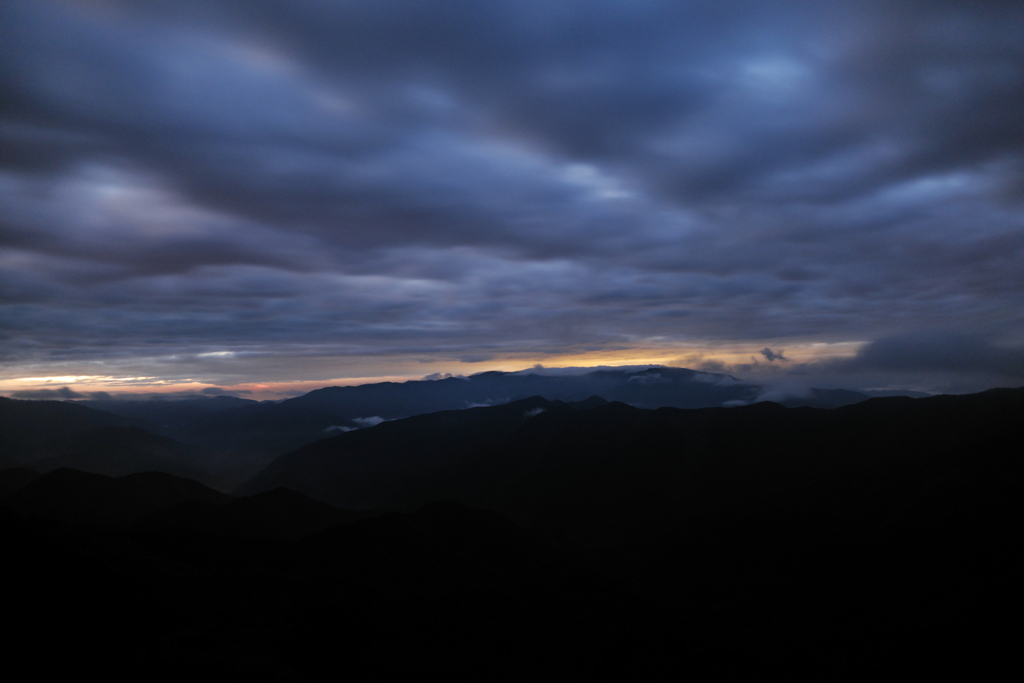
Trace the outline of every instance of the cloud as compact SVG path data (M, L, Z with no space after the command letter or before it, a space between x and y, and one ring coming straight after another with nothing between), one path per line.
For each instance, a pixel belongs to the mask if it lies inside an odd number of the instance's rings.
M34 400L65 400L91 398L92 396L71 389L65 386L58 389L48 389L26 390L15 391L11 393L12 397L17 399Z
M352 422L356 423L360 427L365 428L372 427L387 421L383 418L378 416L372 416L370 417L365 417L353 418Z
M466 407L471 408L490 407L496 405L507 402L502 400L496 401L486 400L482 402L466 402Z
M760 354L770 362L773 362L777 360L785 361L789 360L784 355L783 350L774 351L770 348L766 347L760 351Z
M732 373L742 380L758 383L765 387L760 400L778 400L792 396L799 397L810 387L864 390L914 390L929 393L966 393L996 386L1024 386L1024 345L1012 338L1000 338L992 334L970 333L940 328L924 328L898 335L886 336L862 345L854 356L797 362L791 361L782 366L771 363L730 364L716 363L717 371Z
M446 372L430 373L423 377L423 381L437 381L447 379L461 379L466 380L467 378L463 375L459 375Z
M627 382L633 384L660 384L671 383L671 380L657 373L644 373L642 374L633 374L628 378Z
M842 364L847 369L853 371L876 371L919 374L938 373L966 373L992 375L998 377L1013 378L1024 383L1024 347L1001 344L994 339L984 335L946 331L934 333L882 338L866 346L852 359Z
M1024 303L1024 145L1017 113L1024 108L1024 7L1011 3L732 3L498 2L431 5L392 0L337 3L201 1L164 2L8 0L0 9L0 326L5 369L162 358L160 372L227 385L259 380L271 357L277 365L371 356L496 363L515 354L535 358L656 343L669 348L722 339L759 347L795 340L828 342L907 335L954 321L1011 346L1024 340L1019 313ZM858 367L874 373L890 355L883 343ZM774 368L800 365L768 346L761 353Z
M327 432L336 432L343 433L351 431L354 431L355 428L347 426L337 425L332 425L323 429L322 431Z

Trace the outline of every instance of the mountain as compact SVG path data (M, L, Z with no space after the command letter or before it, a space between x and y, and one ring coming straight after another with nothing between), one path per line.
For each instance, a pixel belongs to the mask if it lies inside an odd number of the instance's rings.
M47 475L0 506L0 535L8 562L6 577L22 599L10 601L5 617L21 627L9 636L7 645L46 672L64 675L101 668L109 680L178 680L188 677L258 680L408 679L436 669L463 678L493 670L499 660L503 675L521 680L542 665L569 672L628 669L646 673L651 652L643 652L642 633L623 635L616 620L627 615L611 607L626 600L620 588L580 570L539 537L490 512L444 501L410 513L362 519L283 539L275 530L279 522L259 512L244 525L258 533L237 535L238 528L211 530L215 524L174 524L164 513L194 502L195 522L211 511L243 510L244 498L225 503L181 493L200 491L191 483L164 477L141 488L175 490L146 512L132 493L145 478L110 479L61 471ZM289 519L310 502L286 491L249 499L249 509L275 507ZM82 510L85 499L97 503L97 510ZM266 529L250 523L262 515ZM591 652L596 643L604 645L603 654Z
M282 454L339 433L356 430L385 421L427 413L501 404L537 395L552 401L577 402L592 396L645 408L669 406L689 408L748 404L764 392L760 387L727 376L659 366L603 369L588 372L564 370L482 373L468 377L325 388L282 402L259 402L227 396L136 400L111 399L70 402L5 400L0 405L0 425L9 428L0 434L0 465L30 465L40 471L69 467L111 475L154 470L195 479L225 491L235 489ZM812 389L786 399L785 404L831 408L867 399L862 393L839 390Z
M216 536L236 538L258 538L295 539L317 533L361 517L358 513L339 509L317 500L284 488L277 489L246 497L234 498L225 504L192 498L150 514L136 525L136 529L188 529Z
M769 402L733 408L643 410L619 402L586 407L536 397L499 406L427 414L338 435L283 455L238 491L250 494L282 485L340 507L355 509L411 509L433 500L453 498L475 506L498 510L527 525L544 525L550 533L593 548L614 547L620 550L668 538L696 518L805 504L858 520L883 518L910 504L937 482L1010 465L1006 443L1013 443L1019 410L1024 409L1024 389L958 396L880 398L837 409L789 408Z
M0 500L6 498L20 490L40 476L40 473L32 469L21 467L0 469Z
M643 368L604 369L588 372L560 374L556 369L543 374L528 372L486 372L462 378L371 384L348 387L330 387L310 392L279 405L303 406L310 410L334 415L343 420L372 416L392 419L430 412L499 404L534 396L541 396L549 400L572 402L595 396L644 408L674 407L683 408L699 408L753 402L762 391L761 387L726 375L700 372L682 368L656 366ZM863 400L867 397L857 392L814 389L805 396L789 398L786 404L795 406L815 404L819 407L836 407Z
M578 402L592 396L645 408L673 407L696 408L752 403L762 392L761 387L728 376L660 366L641 368L606 369L575 374L554 374L487 372L467 377L323 388L283 402L239 406L197 419L182 440L242 452L260 451L277 455L340 432L359 429L379 422L433 412L496 405L539 395L550 401ZM786 405L831 408L866 400L866 395L851 391L813 389L785 400Z
M282 488L247 497L233 497L205 486L195 481L158 472L149 472L113 477L65 468L42 474L23 468L0 470L0 505L27 517L70 524L133 530L145 533L167 530L189 530L220 537L295 539L310 535L359 518L358 513L340 509L298 493Z
M155 470L198 480L226 492L238 487L280 455L333 435L419 414L501 404L537 395L552 401L575 402L594 396L643 408L673 407L692 408L750 404L764 393L761 387L724 375L661 366L601 369L587 372L582 369L482 373L467 377L325 388L282 402L260 402L227 396L136 400L110 399L73 402L2 400L0 411L0 466L29 465L42 472L65 466L110 475ZM811 389L792 396L775 396L786 405L831 408L866 400L865 394L842 390Z
M442 490L452 493L452 480L462 480L464 471L476 472L486 458L486 451L498 452L530 417L555 404L544 399L535 397L498 406L427 414L382 424L375 428L349 432L311 445L281 457L237 491L243 495L283 486L328 502L344 500L349 509L407 507L417 500L444 499ZM431 496L420 495L429 489Z
M110 427L128 428L135 427L144 428L149 425L142 421L88 408L71 402L18 400L0 397L0 465L23 464L36 459L36 450L47 442L76 436L95 429Z
M66 468L113 476L155 471L193 479L218 488L231 489L259 468L243 469L240 476L233 473L235 466L230 459L201 446L187 444L153 433L154 425L140 419L118 415L71 402L0 400L0 465L29 467L39 473Z
M1016 661L1018 634L1012 620L1024 607L1024 461L1016 444L1024 389L1003 389L963 396L879 398L832 410L761 403L727 409L645 409L599 399L569 402L533 397L503 405L421 415L339 435L287 454L253 481L253 489L288 481L340 500L361 501L377 510L349 514L281 488L234 500L195 483L156 473L114 479L64 469L37 476L22 469L0 474L0 527L9 585L22 599L9 601L10 649L61 675L102 667L108 678L129 680L191 677L263 680L404 679L437 673L456 678L522 680L541 671L562 678L608 676L654 680L691 676L699 680L747 680L768 675L800 680L862 680L885 670L913 676L929 669L997 675Z
M188 500L217 505L225 504L229 500L228 496L193 481L158 472L146 472L116 478L64 468L35 478L2 501L4 506L26 516L69 523L124 527L134 523L155 512L169 508Z
M213 396L190 398L133 400L129 399L96 399L76 402L80 405L141 421L150 426L150 430L168 437L179 439L192 423L201 418L232 408L243 406L256 405L257 401L229 396Z
M257 404L251 401L219 397L179 401L102 401L76 402L20 400L0 398L0 466L26 466L42 473L65 467L112 476L158 471L198 481L224 491L232 490L268 464L273 456L258 447L251 452L212 447L193 441L186 442L163 435L169 432L187 439L191 437L184 427L199 417L240 405ZM120 414L97 409L92 405L105 405L124 413Z
M207 469L211 459L209 453L201 447L179 443L171 439L153 434L137 427L121 427L109 426L47 440L36 447L28 464L40 471L49 471L65 467L112 476L117 476L150 471L160 471L176 476L204 481L211 478Z

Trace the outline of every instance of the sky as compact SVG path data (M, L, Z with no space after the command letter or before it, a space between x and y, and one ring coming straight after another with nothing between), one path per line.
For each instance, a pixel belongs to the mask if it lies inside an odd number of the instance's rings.
M5 0L0 6L0 394L28 397L131 391L202 392L272 397L334 384L546 366L669 364L781 383L952 391L1024 385L1024 4L1019 2L568 0Z

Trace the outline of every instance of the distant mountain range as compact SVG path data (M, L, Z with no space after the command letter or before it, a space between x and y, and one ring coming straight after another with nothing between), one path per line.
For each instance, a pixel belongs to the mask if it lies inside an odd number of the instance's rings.
M289 400L260 402L227 396L169 400L106 399L73 402L0 400L0 464L29 465L43 472L66 466L113 476L153 470L191 478L227 492L235 489L282 454L336 434L362 429L382 422L434 412L503 404L537 395L551 401L578 402L593 396L642 408L697 408L745 405L759 400L764 388L726 375L657 366L583 370L547 369L543 371L487 372L467 377L323 388ZM844 390L810 389L791 396L771 395L783 405L834 408L867 400L867 394Z
M292 399L276 402L258 402L225 397L179 401L85 401L81 404L159 425L163 434L185 442L244 451L262 450L279 454L336 432L358 429L383 421L440 411L501 404L538 395L550 400L579 401L594 395L643 408L673 407L698 408L756 402L763 388L725 375L668 367L602 369L591 372L564 374L553 368L542 374L530 372L487 372L465 377L323 388ZM780 399L783 405L834 408L868 399L864 393L842 390L811 389L801 394Z
M219 488L229 488L236 484L224 462L224 456L201 446L183 443L157 433L163 431L158 425L139 418L98 410L72 402L44 401L22 401L0 397L0 466L26 466L42 472L68 467L96 473L117 476L150 471L158 471L181 477L192 478ZM226 469L230 476L223 476Z

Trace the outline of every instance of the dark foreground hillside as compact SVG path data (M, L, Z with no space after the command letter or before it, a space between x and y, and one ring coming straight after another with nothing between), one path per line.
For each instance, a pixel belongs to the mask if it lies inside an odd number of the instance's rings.
M578 567L539 538L495 514L441 501L413 513L369 517L283 538L272 530L262 535L242 523L267 515L253 509L273 505L276 517L310 517L310 501L292 493L215 502L187 481L161 477L159 490L144 482L165 504L147 509L131 493L140 481L112 480L65 470L35 478L5 501L0 520L8 566L7 587L19 597L4 617L17 628L7 645L44 678L101 671L107 680L389 680L438 676L460 679L522 680L533 676L539 666L567 678L604 669L624 675L637 670L656 675L660 664L646 661L658 653L642 642L642 633L617 622L637 609L626 587ZM113 503L99 501L104 523L73 523L99 488L122 491ZM230 506L240 507L234 530L200 528L202 519L217 521ZM71 495L75 504L43 508L56 489ZM347 514L325 506L318 511L322 520Z
M807 680L927 675L933 669L982 677L1016 661L1024 568L1024 464L1016 444L1024 408L1024 390L996 390L971 396L881 399L830 411L763 404L732 410L639 410L622 404L529 402L390 422L313 446L279 461L283 472L301 462L307 478L349 497L380 501L355 514L282 489L237 499L167 475L107 478L61 470L38 477L23 469L0 472L0 518L14 603L7 620L18 626L9 650L35 662L39 675L99 670L114 678L329 680L590 678L745 680L771 675Z
M709 520L806 510L860 524L878 524L930 499L932 490L999 487L1016 480L1020 463L1014 447L1024 409L1024 390L1006 389L965 396L876 399L833 410L785 407L770 403L731 408L645 410L595 399L573 405L537 397L500 406L422 415L323 440L282 456L239 490L245 494L283 486L343 508L367 510L412 510L430 501L451 498L476 507L498 510L523 524L545 530L553 538L567 538L571 545L633 556L638 543L645 551Z

